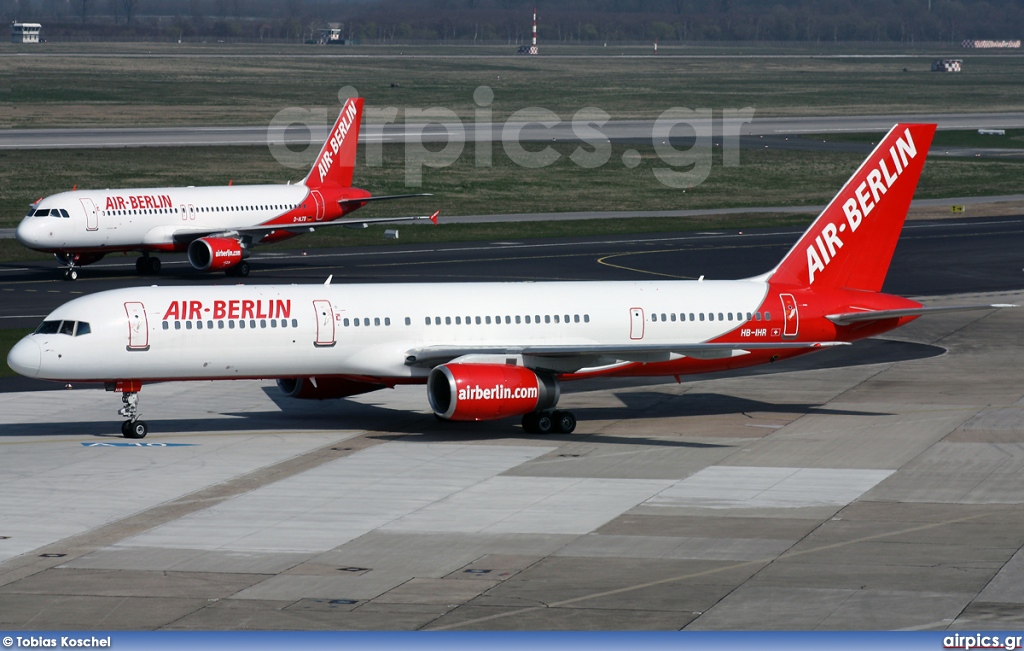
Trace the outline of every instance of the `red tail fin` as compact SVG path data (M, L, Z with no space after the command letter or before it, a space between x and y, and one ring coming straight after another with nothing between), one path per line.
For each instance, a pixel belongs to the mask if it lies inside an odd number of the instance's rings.
M355 162L363 102L363 98L349 98L341 110L338 118L317 158L315 163L304 182L307 187L315 189L325 186L331 186L344 188L351 187Z
M936 127L930 124L898 124L889 132L790 251L770 276L773 283L819 288L843 288L876 292L881 289L923 167Z

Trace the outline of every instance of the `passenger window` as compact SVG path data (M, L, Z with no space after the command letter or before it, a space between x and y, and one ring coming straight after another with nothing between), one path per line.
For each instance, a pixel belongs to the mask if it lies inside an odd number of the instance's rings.
M181 325L180 321L176 321L174 322L175 330L179 330L181 329Z
M429 326L430 324L431 326L431 319L428 315L428 317L425 317L425 324Z
M389 317L385 317L384 321L384 325L386 326L390 326L391 324L390 318Z
M457 325L461 325L462 321L461 317L460 316L456 316L455 319L455 324Z
M267 327L266 322L266 320L260 320L260 328L265 328Z
M435 316L437 317L434 317L434 324L436 325L440 325L441 323L441 319L439 316ZM367 326L368 324L368 319L367 321Z
M486 316L485 319L485 323L488 325L492 324L491 323L491 318L490 316Z
M544 317L544 321L546 324L550 324L551 320L551 319L550 315L545 315Z
M766 321L770 321L771 319L771 313L767 311L764 314L764 320Z
M238 325L238 326L240 329L244 329L246 326L246 322L243 320L239 320Z
M478 325L482 324L481 323L481 317L477 316L476 318L475 316L475 323Z
M577 313L575 316L574 314L574 321L575 323L579 323L580 321L580 317Z
M164 330L168 330L169 329L169 325L167 321L163 321L162 323L162 327Z
M526 324L530 324L531 323L531 319L530 315L526 315L525 318L525 322Z
M233 320L229 320L228 323L228 327L229 329L233 329L237 326L235 326L235 321Z
M345 327L349 327L350 325L350 319L348 318L344 318L343 321L343 326Z
M275 319L271 319L270 322L271 329L272 328L276 328L278 323L279 322Z
M731 313L727 313L727 319L730 321L734 320L733 319L733 313L729 312Z
M411 318L409 317L405 317L405 325L407 326L411 325Z
M699 321L703 322L704 320L705 322L705 317L704 313L699 313Z
M676 315L675 313L671 313L670 316L670 320L673 322L677 321L676 320Z
M515 318L515 322L516 324L520 324L521 323L521 319L520 315L516 315Z
M761 321L761 313L758 311L759 312L755 312L754 315L755 321Z
M298 327L297 319L292 319L291 322L291 327L296 328Z
M209 329L213 329L214 327L213 323L215 323L211 320L208 320L207 323L207 328Z
M585 323L589 323L590 321L589 315L585 313L584 317L584 321Z
M445 325L451 325L452 321L450 316L446 316L445 319Z
M557 315L554 315L554 321L556 324L559 323L559 315L555 314Z
M511 324L511 317L507 315L504 317L506 325L507 324Z
M358 318L354 318L356 319L353 319L353 326L355 327L359 327L360 325L360 321ZM429 326L429 316L427 319L427 323Z
M203 322L201 321L197 321L196 324L196 329L203 329Z

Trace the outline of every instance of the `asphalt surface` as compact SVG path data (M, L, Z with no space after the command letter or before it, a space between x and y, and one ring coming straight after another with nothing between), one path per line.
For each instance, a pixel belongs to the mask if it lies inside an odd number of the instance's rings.
M281 124L270 127L266 125L233 127L169 127L42 129L0 129L0 149L47 149L125 147L265 145L272 141L294 148L320 144L326 139L331 124ZM772 137L777 146L786 146L787 138L795 135L864 132L885 132L899 121L934 122L943 130L1024 128L1024 112L1003 113L935 114L820 117L758 117L734 127L741 136ZM359 142L399 143L414 140L425 142L445 142L454 132L469 142L480 140L500 141L504 139L522 142L575 141L580 139L571 120L563 120L552 126L526 122L407 125L403 124L365 125ZM686 135L667 128L655 129L655 120L610 120L598 129L612 142L652 142L652 138ZM714 135L721 138L723 126L721 116L716 113L712 126ZM800 146L815 147L813 141ZM758 145L745 140L746 147ZM797 141L788 146L797 147Z
M730 231L715 231L523 241L479 242L414 246L402 245L267 252L258 248L250 259L252 271L245 283L323 283L331 275L335 284L342 283L584 280L628 280L662 278L736 279L753 276L772 269L793 244L804 228L786 227ZM884 289L891 293L911 296L974 292L994 292L1024 289L1024 217L909 221L904 228ZM190 268L183 255L163 256L163 270L158 278L135 275L135 256L116 254L83 269L77 282L63 281L55 262L0 263L0 328L33 327L51 310L76 296L119 287L157 284L221 284L238 282L220 273L200 273Z

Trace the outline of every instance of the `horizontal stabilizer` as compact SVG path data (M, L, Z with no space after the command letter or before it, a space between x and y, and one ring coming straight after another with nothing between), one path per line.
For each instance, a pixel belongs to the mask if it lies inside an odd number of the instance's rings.
M978 304L976 305L941 306L899 309L862 311L828 315L825 317L837 325L843 326L857 323L912 316L919 316L939 312L965 311L1004 308L1014 308L1020 306L1012 304Z
M373 196L357 198L351 198L339 199L338 202L341 206L354 203L365 203L374 201L378 201L400 199L420 197L433 196L431 193L418 193L414 194L388 195Z

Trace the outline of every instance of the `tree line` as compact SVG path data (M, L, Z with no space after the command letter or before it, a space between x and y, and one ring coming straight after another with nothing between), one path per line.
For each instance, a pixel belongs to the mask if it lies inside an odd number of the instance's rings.
M592 44L642 42L787 41L820 42L869 41L904 43L925 42L958 42L963 39L1020 39L1024 28L1024 0L723 0L537 0L539 42ZM327 24L337 23L345 40L360 43L440 42L467 44L520 44L530 40L533 0L0 0L6 20L41 22L52 38L163 38L208 36L249 40L313 40Z

